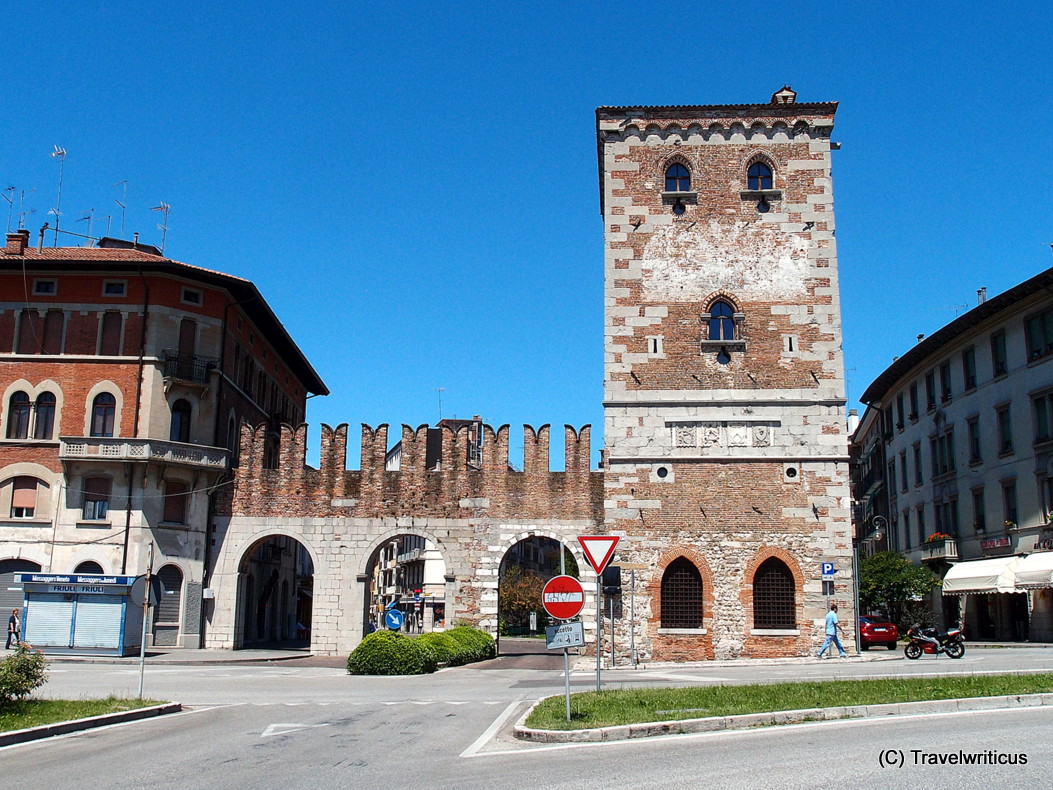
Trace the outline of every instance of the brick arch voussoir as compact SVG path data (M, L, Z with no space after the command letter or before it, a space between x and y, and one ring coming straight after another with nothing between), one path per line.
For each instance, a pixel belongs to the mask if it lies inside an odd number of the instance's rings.
M713 617L714 597L714 579L712 571L703 554L693 547L679 544L669 549L660 557L646 589L652 604L652 620L659 621L661 616L661 586L666 568L677 559L683 558L692 563L699 572L703 587L703 627L709 628Z
M740 302L736 296L727 290L722 289L708 293L700 302L704 307L706 312L711 311L713 304L718 301L725 301L730 305L735 313L742 313L744 311Z

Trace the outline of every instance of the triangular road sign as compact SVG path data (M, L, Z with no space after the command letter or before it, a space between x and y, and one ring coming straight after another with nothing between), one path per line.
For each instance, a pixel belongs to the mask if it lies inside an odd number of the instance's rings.
M595 536L579 536L578 540L586 558L597 574L601 574L612 558L617 545L620 540L620 536L610 535Z

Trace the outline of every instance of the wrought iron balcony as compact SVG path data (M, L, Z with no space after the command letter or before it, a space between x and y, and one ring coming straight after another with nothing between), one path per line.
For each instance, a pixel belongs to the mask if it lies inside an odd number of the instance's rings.
M162 463L204 469L224 470L228 468L229 451L223 448L151 439L88 437L60 437L60 461L80 461Z
M167 349L163 351L164 363L164 377L179 380L206 384L209 382L210 372L218 366L218 359L179 352L175 350Z
M956 561L959 559L957 544L955 538L947 538L922 544L921 548L922 554L921 558L923 562Z

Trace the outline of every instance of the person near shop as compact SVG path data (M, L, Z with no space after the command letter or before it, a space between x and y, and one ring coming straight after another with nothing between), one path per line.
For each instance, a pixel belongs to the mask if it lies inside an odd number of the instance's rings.
M20 620L20 613L18 609L13 609L8 622L7 639L5 649L10 649L13 640L17 649L20 640L21 631Z

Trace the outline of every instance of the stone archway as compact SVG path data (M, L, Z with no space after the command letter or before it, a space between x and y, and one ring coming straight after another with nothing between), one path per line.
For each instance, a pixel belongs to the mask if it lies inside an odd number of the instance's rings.
M234 618L240 638L235 640L234 648L263 646L293 648L310 646L311 640L315 571L313 558L306 545L292 535L273 534L257 538L243 553L238 566L237 595Z
M359 578L364 582L362 627L364 634L377 630L391 630L385 622L385 611L396 608L402 615L402 632L413 634L445 630L448 624L447 588L449 566L442 550L442 544L430 537L416 532L401 532L384 538L377 542L367 557L364 574Z

